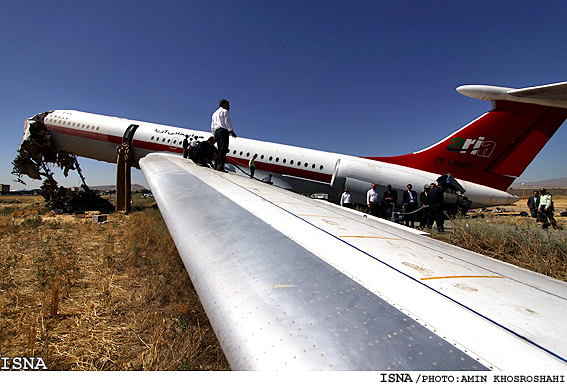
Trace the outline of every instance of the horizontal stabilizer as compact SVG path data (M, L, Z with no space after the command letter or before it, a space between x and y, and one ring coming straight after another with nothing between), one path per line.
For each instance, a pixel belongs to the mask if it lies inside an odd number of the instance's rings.
M457 91L464 95L475 98L491 101L503 100L524 103L540 105L552 107L567 108L567 82L557 83L539 86L518 89L502 87L482 85L466 85L458 87Z

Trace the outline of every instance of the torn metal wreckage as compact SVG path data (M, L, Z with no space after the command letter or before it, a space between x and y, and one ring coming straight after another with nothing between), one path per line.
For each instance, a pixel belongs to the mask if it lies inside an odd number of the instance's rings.
M56 150L51 140L51 135L42 121L49 112L45 112L28 119L24 139L19 149L16 158L12 161L13 167L12 174L18 177L16 181L26 185L21 176L25 175L36 180L44 179L41 189L41 193L46 202L46 207L51 210L61 210L67 213L78 211L99 211L103 213L113 212L115 208L109 201L97 195L87 186L76 158L73 154ZM81 190L77 193L73 193L67 188L58 185L51 170L52 164L62 169L64 176L68 176L70 170L76 170L82 181Z

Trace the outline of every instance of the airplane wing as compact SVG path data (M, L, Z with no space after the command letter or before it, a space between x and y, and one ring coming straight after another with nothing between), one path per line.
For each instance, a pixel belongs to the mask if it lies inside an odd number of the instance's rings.
M140 164L232 370L508 370L512 369L567 370L567 284L430 238L424 233L319 200L314 200L246 177L199 167L178 156L154 152L140 160Z

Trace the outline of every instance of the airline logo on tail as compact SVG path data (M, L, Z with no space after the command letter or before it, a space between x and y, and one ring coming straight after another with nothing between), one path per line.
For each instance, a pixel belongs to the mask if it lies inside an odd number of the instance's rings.
M485 141L485 137L479 137L476 139L452 138L447 148L448 151L453 152L467 153L468 151L471 155L475 155L483 157L490 157L496 147L496 143L492 141Z

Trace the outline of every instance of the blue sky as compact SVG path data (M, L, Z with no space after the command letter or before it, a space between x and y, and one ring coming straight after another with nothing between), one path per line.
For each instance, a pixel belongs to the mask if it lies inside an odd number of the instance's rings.
M3 138L0 162L0 182L17 189L36 187L41 183L29 181L26 186L13 182L11 163L21 141L25 118L51 109L71 109L197 129L209 130L211 116L221 98L230 99L232 124L239 136L360 156L384 156L404 154L427 147L489 110L492 104L460 95L454 88L464 84L485 84L512 87L523 87L566 81L567 3L540 1L183 1L33 1L6 1L0 14L0 132ZM562 127L517 181L534 181L567 176L566 126ZM79 159L89 185L114 184L115 165ZM61 185L72 186L80 184L74 173L69 178L57 177ZM133 173L133 183L147 185L140 170Z

